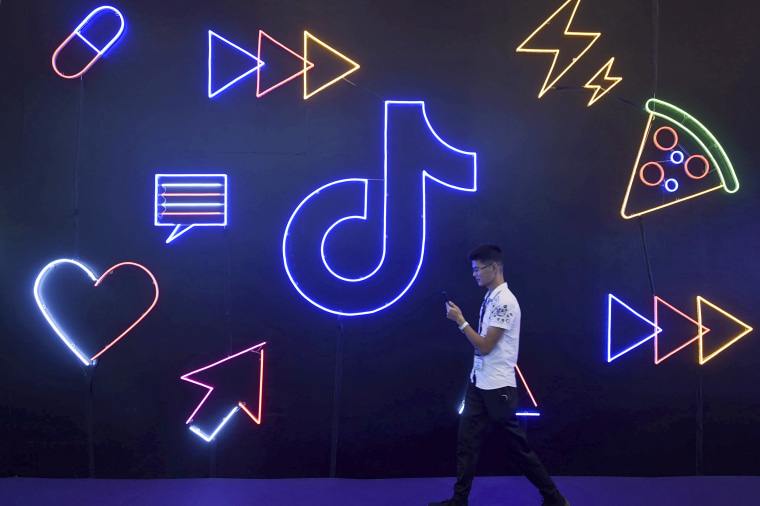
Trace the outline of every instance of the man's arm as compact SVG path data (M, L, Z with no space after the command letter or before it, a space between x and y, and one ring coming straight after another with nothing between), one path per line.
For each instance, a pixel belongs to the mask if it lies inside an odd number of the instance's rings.
M497 327L489 326L485 337L480 336L476 330L472 326L468 324L463 330L464 335L479 352L483 355L488 355L496 346L504 333L504 329ZM460 310L453 302L447 302L447 318L456 322L460 329L466 322Z

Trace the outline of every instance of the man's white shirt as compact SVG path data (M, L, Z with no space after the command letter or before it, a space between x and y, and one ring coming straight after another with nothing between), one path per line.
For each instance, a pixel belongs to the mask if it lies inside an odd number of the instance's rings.
M482 370L476 370L475 362L480 358L476 356L470 378L476 377L476 387L486 390L501 388L507 386L516 387L515 366L518 358L521 311L516 298L505 282L486 294L481 311L479 326L479 334L484 338L489 327L495 327L503 329L503 334L496 346L488 355L482 356L483 361Z

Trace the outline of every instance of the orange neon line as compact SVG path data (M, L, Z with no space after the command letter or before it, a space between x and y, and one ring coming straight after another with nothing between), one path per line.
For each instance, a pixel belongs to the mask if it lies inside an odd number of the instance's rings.
M259 390L258 411L258 417L253 415L247 408L246 402L239 402L238 405L256 424L261 424L262 402L263 393L264 359L264 350L263 347L260 351L261 355L260 378Z
M621 214L624 219L629 219L639 215L626 215L625 212L632 187L636 176L637 170L648 135L655 115L650 114L648 120L644 133L644 134L636 159L626 192L621 210Z
M706 357L704 356L703 339L704 332L703 334L700 327L699 342L699 359L701 366L713 358L753 330L753 328L744 323L722 309L716 306L702 297L701 296L697 296L698 319L701 327L703 321L702 314L702 304L703 302L745 328L743 332L732 339L716 351L715 351Z
M542 53L555 54L550 68L538 97L541 98L571 67L577 63L596 41L601 36L601 32L571 32L570 28L581 0L577 0L564 31L564 36L587 37L593 38L582 52L572 59L572 62L563 70L550 82L560 51L560 49L539 49L525 48L526 44L556 16L573 0L568 0L547 19L524 41L518 47L516 52Z
M685 171L688 176L694 179L701 179L705 177L709 172L709 167L710 167L709 163L705 157L701 155L692 155L685 161L684 166ZM701 159L704 163L704 173L700 176L696 176L689 171L688 165L690 160L695 158Z
M675 130L668 126L661 126L655 133L653 137L653 141L657 148L663 151L668 151L676 147L678 143L678 136ZM666 130L671 132L674 138L673 144L669 147L665 147L661 146L657 139L658 134L664 130Z
M654 296L654 317L655 331L654 340L655 364L659 364L663 361L684 348L695 341L700 340L703 335L711 330L700 323L694 320L682 312L666 302L657 296ZM671 309L699 327L699 333L693 338L661 358L659 358L658 337L659 333L658 316L658 301L663 303Z
M538 407L537 403L533 395L518 366L515 363L515 368L523 383L529 395L534 406L534 407Z
M681 198L667 204L655 207L642 212L633 214L628 216L623 216L626 218L631 218L646 214L650 212L656 211L687 200L703 195L712 191L718 190L725 187L724 185L720 185L709 189L686 197Z
M664 180L665 172L663 167L657 162L651 162L646 163L642 166L639 172L639 176L641 181L646 185L652 187L659 185ZM660 173L660 178L656 183L651 183L646 180L644 176L644 171L646 167L652 165L654 165L659 169Z
M157 281L152 273L145 267L139 264L131 262L122 262L106 270L96 282L94 286L97 287L102 282L106 275L111 274L116 269L122 266L127 265L135 266L145 271L151 277L155 290L155 296L153 301L149 308L133 323L115 339L98 353L90 359L92 363L95 360L114 345L136 326L139 322L143 320L148 313L150 313L156 304L159 296L159 289Z

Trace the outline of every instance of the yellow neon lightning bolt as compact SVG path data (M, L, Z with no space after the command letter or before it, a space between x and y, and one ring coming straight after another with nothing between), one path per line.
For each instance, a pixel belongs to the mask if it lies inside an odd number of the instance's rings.
M588 104L590 106L607 93L611 89L621 81L623 77L610 77L609 74L614 62L614 56L584 85L584 88L594 90L594 94ZM602 85L598 84L592 84L603 71L605 71L605 75L602 79L602 84L609 84L608 88L602 88Z
M566 0L564 4L558 9L541 25L517 48L516 52L543 53L553 53L554 57L550 68L538 97L541 98L588 50L596 41L602 33L598 32L573 32L569 30L578 7L581 0ZM545 27L562 11L573 1L575 1L575 5L569 19L564 32L564 36L581 37L588 37L592 39L581 53L572 59L571 63L565 68L550 82L560 52L560 48L554 49L549 49L527 48L526 46L529 41Z

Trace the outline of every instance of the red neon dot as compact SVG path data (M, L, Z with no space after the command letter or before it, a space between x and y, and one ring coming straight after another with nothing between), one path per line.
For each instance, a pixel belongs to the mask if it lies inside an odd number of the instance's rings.
M708 174L709 170L709 163L705 157L701 155L693 155L688 158L684 164L684 170L688 176L694 179L700 179L704 177ZM695 159L701 160L703 167L703 173L700 175L695 175L690 171L689 166L690 162Z
M653 136L653 140L658 149L665 151L668 151L676 147L678 143L678 136L676 132L673 128L667 126L663 126L658 129ZM672 144L668 146L663 145L663 141L667 141L668 140L672 140ZM672 138L668 139L668 134L662 134L663 131L669 132Z
M659 163L655 162L648 162L641 167L639 174L641 181L648 186L656 186L663 182L665 176L665 172L663 168ZM644 176L644 172L648 166L653 166L657 168L660 173L660 177L656 182L652 183L647 180Z

